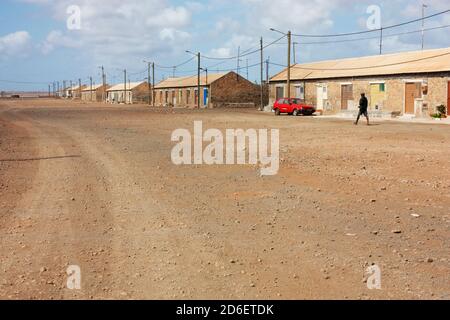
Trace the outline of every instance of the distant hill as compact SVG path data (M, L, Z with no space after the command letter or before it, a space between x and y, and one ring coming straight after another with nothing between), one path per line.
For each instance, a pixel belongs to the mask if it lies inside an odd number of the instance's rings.
M48 96L48 92L37 92L17 91L1 91L0 94L0 98L10 98L14 97L25 98L33 98L46 97Z

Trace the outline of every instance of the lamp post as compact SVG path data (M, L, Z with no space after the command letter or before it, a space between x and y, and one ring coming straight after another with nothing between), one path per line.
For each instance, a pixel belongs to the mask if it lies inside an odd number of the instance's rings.
M290 79L291 77L291 39L292 35L291 31L288 31L287 34L278 30L271 28L270 30L284 35L287 36L288 40L288 44L287 63L287 98L290 99L291 97Z

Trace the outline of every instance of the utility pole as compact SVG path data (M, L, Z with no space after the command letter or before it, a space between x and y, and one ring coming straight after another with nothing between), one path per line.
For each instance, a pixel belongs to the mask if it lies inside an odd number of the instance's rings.
M91 103L93 100L93 79L91 75L90 80L90 93Z
M199 51L197 55L198 57L198 86L197 91L198 89L197 98L197 105L198 109L200 109L201 101L201 96L200 92L201 88L200 89L201 85L201 55Z
M152 106L155 107L155 63L152 63L152 79L153 83L152 90Z
M425 9L429 7L428 6L424 4L422 4L422 50L424 50L424 45L425 29Z
M57 96L60 97L60 83L58 80L57 85Z
M152 103L151 102L151 93L152 89L151 86L151 64L152 63L148 62L148 79L147 77L148 83L148 101L149 107Z
M294 42L293 43L293 54L294 64L296 64L296 44L298 43Z
M264 85L263 81L264 73L264 62L263 43L263 39L261 36L260 43L260 50L261 48L260 55L261 60L260 73L261 95L260 104L261 102L260 110L263 111L264 105L264 101L263 97L264 91Z
M52 96L51 95L51 86L49 83L48 88L48 97Z
M246 77L248 81L249 77L249 65L248 64L249 60L247 58L246 60Z
M81 101L82 96L82 92L81 79L79 79L79 89L78 87L79 93L79 97Z
M240 45L238 48L237 64L237 80L239 80L240 68Z
M174 66L173 69L173 78L175 78L176 70L176 66Z
M64 80L63 83L63 90L62 88L63 92L63 97L66 98L66 91L67 93L66 88L66 80Z
M290 86L291 74L291 34L292 36L291 31L288 31L287 38L288 36L288 60L287 79L287 98L290 99L291 97L291 90Z
M266 61L266 83L269 84L269 73L270 61L270 57L268 57L268 59Z
M380 33L380 42L379 47L380 45L380 53L378 54L382 55L383 39L383 29L381 26Z
M105 66L101 66L102 74L102 102L106 102L106 77L104 67Z
M70 98L73 98L73 82L74 81L70 80L70 96L71 94Z
M124 73L124 103L127 104L127 103L126 99L127 100L126 96L127 92L127 88L126 84L127 80L127 72L125 68Z

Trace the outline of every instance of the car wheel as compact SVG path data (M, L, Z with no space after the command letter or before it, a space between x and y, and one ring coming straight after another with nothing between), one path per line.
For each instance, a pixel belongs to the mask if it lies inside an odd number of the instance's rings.
M281 114L280 109L276 109L275 111L275 115L278 116Z
M294 116L299 116L299 110L294 110L293 115Z

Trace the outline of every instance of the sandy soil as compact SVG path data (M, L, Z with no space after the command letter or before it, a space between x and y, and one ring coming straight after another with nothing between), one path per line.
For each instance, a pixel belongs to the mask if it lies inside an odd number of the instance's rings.
M0 299L392 299L450 299L450 126L381 122L371 126L354 126L348 121L303 117L279 117L254 111L219 110L201 111L148 109L144 106L104 106L46 100L35 101L0 101ZM193 120L202 120L205 128L280 128L282 161L279 175L262 178L256 166L174 166L170 159L172 130L179 128L193 129ZM367 290L365 270L374 263L382 270L382 290ZM79 265L82 273L82 290L66 289L68 265Z

